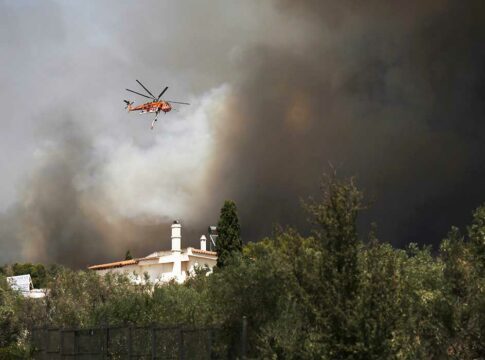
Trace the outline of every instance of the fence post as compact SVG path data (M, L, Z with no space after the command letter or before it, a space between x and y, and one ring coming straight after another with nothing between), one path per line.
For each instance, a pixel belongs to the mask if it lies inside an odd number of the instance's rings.
M180 360L184 360L185 358L184 340L183 335L183 331L181 327L179 330L179 358Z
M213 334L213 329L209 327L207 339L208 345L208 359L212 359L212 352Z
M110 356L109 351L109 345L110 339L109 326L106 327L105 338L105 351L106 359L109 359Z
M241 342L241 357L242 359L246 359L246 354L247 348L246 350L247 340L247 317L243 315L242 322Z
M76 358L79 353L78 335L79 335L77 330L74 330L74 358Z
M63 359L64 349L64 331L60 330L59 329L60 341L60 347L59 352L60 350L60 358Z
M128 327L128 359L131 359L132 357L132 327L131 323Z
M47 351L48 333L47 326L45 326L42 328L41 339L41 349L42 347L41 354L41 359L43 359L47 357Z
M64 332L63 330L59 330L59 335L60 345L59 349L60 359L64 359L63 355L64 353Z
M151 341L152 349L151 348L152 357L151 355L152 360L155 360L156 358L156 328L154 324L152 324L151 329Z

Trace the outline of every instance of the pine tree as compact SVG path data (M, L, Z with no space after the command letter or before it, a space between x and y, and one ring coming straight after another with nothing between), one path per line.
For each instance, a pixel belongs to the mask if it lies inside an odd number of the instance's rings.
M226 200L222 208L221 207L220 217L217 228L218 232L217 244L216 248L218 257L217 264L218 267L224 267L227 263L228 259L236 252L241 252L242 248L241 231L238 218L236 205L234 201Z
M126 254L125 255L125 260L132 260L133 258L132 254L131 254L130 250L127 250Z

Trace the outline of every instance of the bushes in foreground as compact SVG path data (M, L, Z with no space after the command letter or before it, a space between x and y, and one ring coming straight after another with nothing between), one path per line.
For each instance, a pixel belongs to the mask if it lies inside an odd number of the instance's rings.
M321 198L304 205L311 218L312 235L307 237L292 228L277 229L272 236L246 246L226 261L224 267L207 276L202 272L182 285L174 283L153 287L149 285L135 286L123 276L109 275L102 278L91 272L61 269L47 279L50 295L41 301L20 298L9 290L4 282L0 282L0 347L17 351L23 340L27 329L32 326L48 324L58 326L85 326L131 322L139 324L160 323L164 324L215 325L224 328L228 340L238 338L241 318L247 316L250 352L254 358L285 359L477 359L485 353L485 206L476 210L472 223L464 234L454 227L441 244L438 254L433 255L430 248L420 248L413 244L406 249L395 249L391 245L379 242L373 233L363 236L357 233L356 219L364 208L362 195L351 179L342 181L328 176L323 182Z

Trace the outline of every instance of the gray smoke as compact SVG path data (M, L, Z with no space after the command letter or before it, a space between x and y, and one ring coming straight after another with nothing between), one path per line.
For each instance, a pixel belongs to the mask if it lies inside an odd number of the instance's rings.
M184 241L192 245L208 225L216 222L224 198L235 199L239 207L245 241L255 240L270 232L273 222L301 225L304 219L298 200L317 191L319 177L331 161L343 176L355 174L374 203L365 220L377 220L382 238L399 246L411 241L435 244L452 224L465 224L472 209L485 200L484 101L484 5L476 0L461 4L451 1L363 2L349 1L285 1L232 3L191 1L180 3L152 1L133 4L107 1L70 4L55 2L32 3L0 2L0 51L8 56L0 57L0 106L7 111L0 122L3 214L0 218L0 262L25 261L58 262L79 267L99 261L117 260L128 248L138 256L169 246L168 225L174 217L184 222ZM190 101L192 105L163 117L153 132L149 130L150 117L122 113L125 86L133 88L137 77L156 92L168 84L167 99Z

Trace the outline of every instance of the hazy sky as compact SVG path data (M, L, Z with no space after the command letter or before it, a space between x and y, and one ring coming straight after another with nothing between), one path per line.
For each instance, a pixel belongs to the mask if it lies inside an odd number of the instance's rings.
M465 5L452 1L322 1L36 1L0 1L0 263L26 260L56 262L77 266L118 258L129 248L138 256L169 246L168 225L175 217L183 222L187 243L193 244L208 225L216 222L223 199L235 199L239 207L245 240L255 240L269 233L274 222L301 225L305 217L299 209L300 198L316 193L320 175L332 161L343 174L355 174L374 204L364 221L378 221L380 238L400 246L410 241L436 244L451 225L469 222L471 210L485 201L485 89L484 6L481 1L470 1ZM153 131L149 130L152 116L124 112L122 99L143 100L123 89L138 90L135 78L157 93L169 85L165 98L192 103L163 116Z

